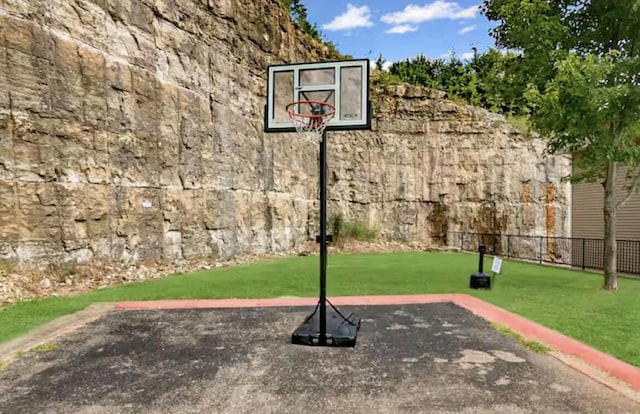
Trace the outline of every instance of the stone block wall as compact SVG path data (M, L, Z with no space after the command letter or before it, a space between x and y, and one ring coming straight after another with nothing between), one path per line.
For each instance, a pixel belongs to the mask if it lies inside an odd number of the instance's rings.
M0 3L0 259L39 264L86 261L96 258L123 261L163 259L222 258L244 253L289 250L314 237L317 227L317 148L291 134L263 134L266 67L270 64L332 59L331 51L305 41L275 0L5 0ZM522 138L503 121L483 111L450 102L437 93L416 88L398 87L373 90L375 113L374 132L331 133L329 154L331 211L378 227L383 237L427 241L454 229L483 229L492 227L514 231L567 233L568 188L558 180L569 164L561 158L542 159L542 142ZM555 216L553 226L545 223L550 204ZM555 191L551 202L545 202L551 184Z

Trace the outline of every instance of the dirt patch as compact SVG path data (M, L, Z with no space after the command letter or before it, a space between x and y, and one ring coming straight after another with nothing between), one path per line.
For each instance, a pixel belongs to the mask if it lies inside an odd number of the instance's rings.
M132 264L126 264L95 260L84 264L74 264L61 267L49 267L42 269L24 266L19 267L7 266L0 267L0 306L21 301L49 297L55 297L101 289L111 286L161 278L165 276L237 265L255 262L284 255L285 254L274 254L270 255L247 255L223 261L217 261L202 259L170 263L158 261L151 261Z

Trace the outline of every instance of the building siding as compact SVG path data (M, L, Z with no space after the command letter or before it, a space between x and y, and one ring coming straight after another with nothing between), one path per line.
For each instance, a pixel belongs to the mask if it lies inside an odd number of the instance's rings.
M604 201L604 187L599 183L580 183L572 185L572 236L579 238L593 238L600 239L604 238L604 215L603 211ZM640 195L636 194L618 211L617 240L640 240ZM618 202L628 194L625 187L625 177L627 172L626 168L620 168L616 183L618 187Z

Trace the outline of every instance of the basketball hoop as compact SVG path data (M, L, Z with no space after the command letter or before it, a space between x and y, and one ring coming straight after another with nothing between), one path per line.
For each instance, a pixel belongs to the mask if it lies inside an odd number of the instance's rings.
M293 123L299 135L312 142L318 144L322 141L323 133L328 123L333 117L335 113L335 106L331 103L319 101L304 100L290 103L286 108L287 112Z
M309 143L317 144L318 168L319 234L316 238L319 248L319 300L315 310L291 333L291 344L330 346L355 346L361 318L351 314L345 317L327 298L327 264L328 248L331 238L327 233L327 143L324 139L327 131L371 130L371 112L369 97L369 78L370 68L368 58L327 62L314 62L270 65L267 69L267 83L266 104L264 108L264 133L281 133L296 132Z

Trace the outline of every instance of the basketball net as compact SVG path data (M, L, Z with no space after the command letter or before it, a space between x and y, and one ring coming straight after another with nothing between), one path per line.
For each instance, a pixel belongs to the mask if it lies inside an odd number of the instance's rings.
M322 142L323 137L323 133L329 122L333 117L335 113L335 107L331 104L326 102L312 101L299 101L290 103L287 107L287 112L293 123L298 134L304 139L313 143L318 144ZM309 105L313 108L312 113L301 113L299 108Z

